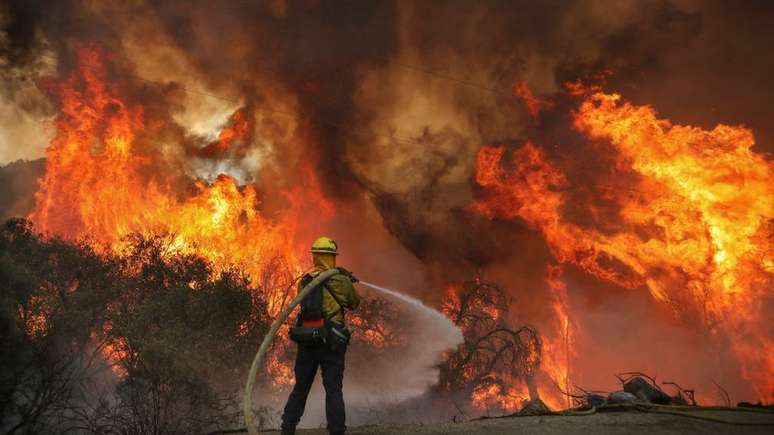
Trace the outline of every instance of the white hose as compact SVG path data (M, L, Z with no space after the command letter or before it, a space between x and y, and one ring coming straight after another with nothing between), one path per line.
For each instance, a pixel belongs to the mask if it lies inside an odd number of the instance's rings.
M330 277L338 273L339 269L333 268L320 273L308 284L301 290L297 296L279 315L270 328L259 348L252 363L248 376L243 403L243 409L246 426L250 435L257 435L258 431L254 421L254 416L252 410L252 393L257 371L260 366L265 355L268 351L279 329L296 306L316 287Z

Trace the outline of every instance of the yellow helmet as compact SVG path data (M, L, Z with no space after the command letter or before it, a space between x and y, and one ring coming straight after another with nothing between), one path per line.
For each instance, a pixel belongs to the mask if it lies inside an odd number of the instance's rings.
M317 253L330 254L337 255L337 246L336 242L332 239L328 237L323 236L314 241L311 247L311 253Z

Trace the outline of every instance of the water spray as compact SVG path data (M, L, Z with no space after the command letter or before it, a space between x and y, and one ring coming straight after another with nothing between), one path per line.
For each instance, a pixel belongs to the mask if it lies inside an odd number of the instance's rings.
M425 305L417 299L394 290L363 281L360 281L361 284L386 294L409 304L430 317L438 320L448 327L458 330L459 328L444 315L439 311Z
M264 338L254 359L248 375L243 404L243 409L246 426L250 435L255 435L259 433L254 421L252 409L252 393L258 368L261 364L280 328L295 307L316 287L330 277L340 272L337 268L325 270L318 275L300 291L298 295L279 315ZM359 280L359 283L406 303L431 319L436 321L452 336L461 340L462 334L458 327L439 311L425 305L417 299L394 290Z

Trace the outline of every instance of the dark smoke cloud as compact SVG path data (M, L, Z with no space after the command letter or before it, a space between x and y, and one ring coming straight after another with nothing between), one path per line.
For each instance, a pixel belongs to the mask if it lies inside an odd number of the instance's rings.
M756 131L759 151L772 152L774 140L768 105L772 92L768 82L774 62L769 50L774 40L772 5L767 2L753 2L740 8L724 2L596 2L518 3L422 2L402 5L399 35L402 39L391 67L375 67L378 86L391 77L403 77L369 94L356 110L361 120L379 119L373 130L383 132L397 131L416 142L408 145L372 135L350 141L350 162L358 179L374 194L390 229L422 256L438 247L438 253L481 251L494 255L473 255L472 267L486 257L501 257L500 232L490 244L478 231L475 243L466 237L474 219L462 212L471 195L469 183L473 153L480 144L510 142L519 147L528 137L545 146L553 159L579 160L572 185L588 184L605 164L599 153L588 152L583 140L567 130L569 103L544 116L539 124L530 123L519 103L490 90L509 91L516 79L524 79L537 91L551 96L564 82L609 70L608 89L619 92L638 103L651 104L678 123L693 123L712 128L716 123L744 124ZM414 128L401 128L407 122L399 113L412 110L411 102L419 100L428 106ZM467 257L440 255L435 258L456 262ZM425 70L418 72L404 65L421 65ZM439 112L446 123L433 123ZM450 249L449 240L459 240L459 245ZM442 77L459 78L457 83Z
M526 230L511 223L481 231L482 222L464 211L474 192L470 182L475 151L483 144L502 143L520 146L528 137L545 146L552 158L579 158L583 167L595 165L595 156L576 151L584 145L567 130L566 105L545 115L536 125L510 92L516 80L525 80L537 94L552 95L567 81L609 70L608 85L636 102L652 104L677 121L711 126L718 122L743 123L756 130L760 150L771 153L774 136L770 108L774 37L771 3L759 0L735 6L726 2L661 1L635 2L445 2L354 2L290 1L221 3L180 1L109 4L75 1L9 1L3 9L2 57L6 84L12 83L8 69L23 70L49 53L57 59L57 68L64 72L72 68L76 47L95 42L106 48L123 73L155 78L171 74L165 87L125 77L137 91L134 95L164 118L164 113L186 104L186 79L247 107L285 108L273 98L277 88L297 102L301 121L311 131L313 150L275 149L271 154L276 166L288 167L305 158L313 162L329 195L355 198L365 192L378 208L388 229L421 259L442 264L463 262L476 269L514 252L503 240ZM181 158L207 142L178 130L172 136L185 145ZM6 85L6 98L23 106L29 98L17 98ZM222 167L205 161L209 173ZM161 55L164 63L142 63ZM595 171L582 171L578 177L592 177ZM242 165L240 171L247 174L251 165Z
M751 125L761 138L759 147L770 152L772 132L766 114L771 66L772 6L766 1L748 2L743 7L722 2L659 1L641 2L475 2L345 2L293 1L213 3L180 1L107 5L82 1L9 1L4 8L4 43L0 53L6 66L35 62L46 49L55 54L62 68L68 67L79 42L96 42L121 52L121 40L151 52L166 43L181 51L210 89L271 106L255 77L285 86L300 100L305 121L313 124L325 159L324 170L337 175L328 179L331 193L353 192L352 182L377 195L397 193L394 188L381 185L366 174L385 161L367 162L367 155L386 156L376 145L385 140L372 134L391 135L388 111L408 101L404 95L428 100L428 106L454 105L459 116L450 120L453 126L419 124L403 132L413 145L386 142L402 155L386 155L388 163L430 150L436 157L425 161L415 176L434 184L445 173L443 182L468 180L471 152L481 143L524 139L526 119L517 102L507 96L516 79L525 79L537 92L552 93L564 81L610 69L610 88L624 91L627 97L646 101L691 123L739 122ZM378 78L405 77L409 88L372 87L368 74ZM152 22L159 26L155 34L131 34L131 29ZM408 197L426 200L418 191L427 188L416 183ZM443 203L462 204L468 198L463 194ZM438 106L428 110L447 114Z
M29 162L16 162L0 167L0 186L4 186L0 191L0 221L4 222L8 219L15 217L26 215L29 210L34 206L34 194L37 189L37 185L36 180L45 173L45 161L41 159Z

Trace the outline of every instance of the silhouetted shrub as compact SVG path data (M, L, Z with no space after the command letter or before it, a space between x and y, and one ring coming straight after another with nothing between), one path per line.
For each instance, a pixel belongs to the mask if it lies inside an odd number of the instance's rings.
M33 232L29 222L15 218L0 227L0 387L0 429L7 433L43 433L70 430L107 433L196 433L235 424L238 411L234 404L254 350L269 326L266 305L260 290L251 287L247 278L235 270L215 271L208 262L197 256L180 253L170 248L171 237L129 237L122 255L98 254L86 244L43 238Z

